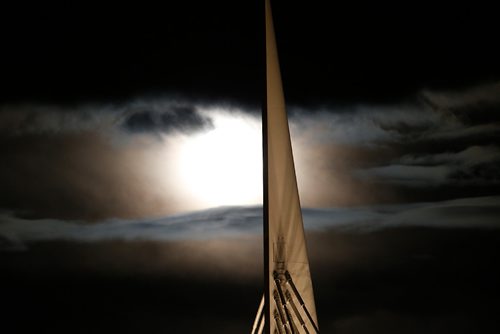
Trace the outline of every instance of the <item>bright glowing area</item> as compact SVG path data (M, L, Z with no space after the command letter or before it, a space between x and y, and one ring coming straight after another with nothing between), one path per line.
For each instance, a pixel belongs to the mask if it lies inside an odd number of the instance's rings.
M190 136L185 138L178 153L178 169L180 180L194 201L202 207L210 207L228 205L243 205L260 203L262 198L262 164L261 141L261 129L260 122L253 117L237 113L232 113L220 111L215 111L210 113L212 117L214 128L205 132Z

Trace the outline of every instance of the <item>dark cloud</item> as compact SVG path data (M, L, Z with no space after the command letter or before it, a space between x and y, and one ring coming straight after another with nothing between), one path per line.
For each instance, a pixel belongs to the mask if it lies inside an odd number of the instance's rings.
M306 122L302 126L308 125L308 116L312 124L316 120L325 122L332 138L343 142L381 144L411 143L433 139L443 139L450 137L457 139L485 130L498 131L497 119L499 112L500 103L499 94L500 90L498 82L472 86L460 90L442 91L416 91L413 96L409 97L404 101L395 101L391 103L377 104L355 103L348 105L325 104L317 108L297 107L291 107L292 119L299 123ZM351 130L352 134L348 137L338 137L337 133L342 135L349 134L347 130ZM361 132L356 138L355 132Z
M119 113L116 109L108 105L89 105L67 106L51 104L37 104L26 103L22 104L9 104L0 106L0 129L3 136L18 136L34 134L42 134L51 135L73 133L79 133L89 131L109 130Z
M133 99L117 104L88 104L68 105L46 104L9 104L0 106L0 129L3 135L48 134L54 134L77 133L89 131L104 132L116 131L120 126L132 132L153 134L175 132L193 132L206 129L212 126L210 118L199 110L212 107L204 102L183 102L174 97L164 98L153 98Z
M463 121L468 121L473 124L492 121L492 116L494 121L498 121L498 108L500 104L500 99L499 95L500 89L500 83L496 82L481 84L456 91L433 91L425 90L419 96L423 102L435 110L444 114L448 114Z
M455 180L461 183L484 184L500 184L500 160L496 161L491 163L482 163L464 168L460 168L450 174L450 179Z
M449 152L431 155L403 156L399 161L395 161L390 165L363 170L358 172L358 176L381 182L398 183L419 186L437 185L457 182L464 185L467 183L472 184L489 184L493 185L498 183L499 176L497 172L500 161L500 151L498 147L491 146L487 147L474 146L466 149L460 152Z
M403 141L407 141L420 138L422 134L432 129L435 125L429 121L425 121L419 124L413 124L401 121L394 123L385 123L380 124L380 128L385 131L390 133L394 133L394 135L398 137Z
M325 105L311 112L302 107L292 107L292 139L295 145L297 170L305 204L313 206L356 205L366 203L377 203L436 200L474 196L495 195L499 189L496 172L498 165L498 142L500 134L500 125L496 122L498 99L498 82L479 84L457 90L439 91L425 90L402 103L378 105L357 104L353 105ZM323 187L324 183L332 186Z
M200 114L193 106L174 106L164 110L158 111L146 110L134 112L127 112L129 114L123 123L124 128L132 132L143 133L169 132L174 131L190 132L197 131L213 126L209 118Z
M481 163L493 162L500 158L500 149L496 146L490 145L492 146L471 146L460 152L447 152L438 154L422 155L406 155L401 158L401 162L408 165L431 166L446 164L465 165L469 165Z

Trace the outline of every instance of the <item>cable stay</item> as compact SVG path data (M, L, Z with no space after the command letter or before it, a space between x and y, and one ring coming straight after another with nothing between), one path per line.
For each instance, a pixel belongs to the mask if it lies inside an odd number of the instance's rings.
M300 294L296 287L290 274L287 270L285 273L286 281L286 283L291 287L294 294L306 314L308 318L308 319L314 328L317 334L318 333L319 334L319 329L316 323L315 323Z
M294 313L300 325L303 329L305 333L305 334L309 334L309 332L303 319L293 300L292 296L288 290L285 291L285 296L287 301L291 306Z
M287 271L281 274L274 270L273 275L275 287L272 292L272 297L274 301L274 307L273 314L275 326L274 333L281 334L299 334L301 333L310 334L309 330L302 314L305 314L309 323L314 329L316 334L319 334L319 330L301 296L293 281L291 274ZM265 320L265 302L264 297L261 300L251 333L254 334L262 334L264 329ZM298 308L296 302L301 306L303 313Z
M283 310L286 317L286 324L287 329L289 329L292 334L297 334L296 330L294 330L295 326L294 325L293 320L287 307L287 302L284 296L284 294L282 288L282 283L279 277L279 274L275 271L274 270L273 274L276 287L277 295L279 296L279 300L280 304L279 308Z
M252 334L261 334L263 330L264 324L265 319L263 309L264 311L265 297L266 296L262 296L262 297L256 316L252 329Z

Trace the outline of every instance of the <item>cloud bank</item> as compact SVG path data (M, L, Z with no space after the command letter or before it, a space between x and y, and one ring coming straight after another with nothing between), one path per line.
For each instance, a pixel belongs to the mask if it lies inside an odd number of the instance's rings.
M162 216L205 208L193 200L194 189L187 189L176 171L181 145L205 131L218 131L213 116L223 111L228 118L250 119L258 123L258 111L242 106L165 97L143 97L117 104L55 105L20 104L0 106L0 183L6 188L0 195L0 207L24 218L45 218L93 221L114 218L133 219L152 216ZM290 106L291 133L300 193L304 206L317 207L357 206L446 200L479 196L497 196L500 190L500 135L498 86L496 82L473 86L459 91L440 91L422 90L411 99L397 103L381 105L325 105L319 108L307 106ZM255 143L255 149L260 150L259 137L248 139L248 143ZM242 174L236 177L243 179L247 176ZM213 205L228 205L222 202Z
M25 242L63 240L86 241L121 240L141 240L158 241L223 239L250 236L259 236L262 232L262 207L228 207L151 219L128 220L114 219L91 224L83 222L66 221L49 219L33 220L24 219L5 214L0 217L0 234L3 250L23 249L19 246ZM399 227L407 227L495 229L500 228L500 224L497 219L500 212L500 197L479 197L431 203L417 203L401 205L387 205L367 207L318 209L303 209L305 228L310 231L321 231L336 230L357 233L364 233Z

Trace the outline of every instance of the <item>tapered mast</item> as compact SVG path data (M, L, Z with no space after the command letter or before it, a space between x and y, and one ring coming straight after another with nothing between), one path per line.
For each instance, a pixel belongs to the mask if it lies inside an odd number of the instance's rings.
M258 314L254 327L254 333L319 333L310 271L295 170L280 70L271 10L270 0L265 0L266 52L266 68L265 95L263 111L264 209L264 267L265 283L264 306L260 317Z

